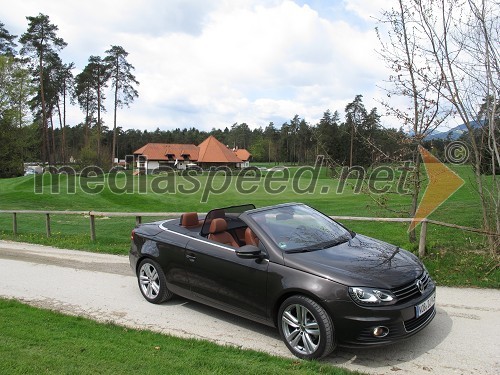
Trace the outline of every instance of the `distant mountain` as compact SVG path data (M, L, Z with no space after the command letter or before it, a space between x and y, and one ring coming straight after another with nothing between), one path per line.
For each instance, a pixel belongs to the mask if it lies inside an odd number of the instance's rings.
M448 138L452 140L456 140L466 132L468 131L466 126L467 125L463 124L444 132L440 132L436 131L433 132L424 139L427 140L435 140L437 139L444 140ZM472 124L473 127L476 128L480 127L482 123L481 122L473 121Z

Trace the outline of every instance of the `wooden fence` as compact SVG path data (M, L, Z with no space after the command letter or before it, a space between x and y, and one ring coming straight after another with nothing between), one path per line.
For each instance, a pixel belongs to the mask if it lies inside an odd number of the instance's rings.
M46 236L51 237L51 226L50 215L80 215L89 217L90 231L90 237L91 241L96 241L95 221L95 217L135 217L136 225L141 224L143 217L178 217L182 213L174 212L110 212L88 211L61 211L25 210L0 210L0 214L12 214L12 224L13 234L17 236L18 230L17 220L18 214L22 214L45 215L45 220ZM419 256L422 257L425 255L427 232L427 226L430 224L483 234L497 236L500 234L487 232L479 229L426 219L422 219L421 224L419 242ZM363 221L390 222L408 223L412 222L413 218L385 218L363 217L339 216L329 216L336 220Z

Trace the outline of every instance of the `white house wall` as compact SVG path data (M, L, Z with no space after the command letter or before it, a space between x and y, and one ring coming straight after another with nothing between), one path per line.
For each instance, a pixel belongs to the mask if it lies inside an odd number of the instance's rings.
M159 168L159 162L157 161L148 160L146 163L146 169L148 174L149 174L154 170Z

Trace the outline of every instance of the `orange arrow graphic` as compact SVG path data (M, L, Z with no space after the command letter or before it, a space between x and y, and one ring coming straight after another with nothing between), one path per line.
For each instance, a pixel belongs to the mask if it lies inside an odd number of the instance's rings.
M423 219L427 217L433 212L452 195L464 184L464 180L440 161L426 149L419 145L419 151L423 159L429 182L412 221L409 230L414 229Z

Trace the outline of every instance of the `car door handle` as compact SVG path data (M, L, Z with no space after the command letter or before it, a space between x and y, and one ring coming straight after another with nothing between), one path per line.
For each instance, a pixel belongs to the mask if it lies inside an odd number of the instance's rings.
M186 254L186 257L189 261L194 262L196 260L196 256L191 254Z

